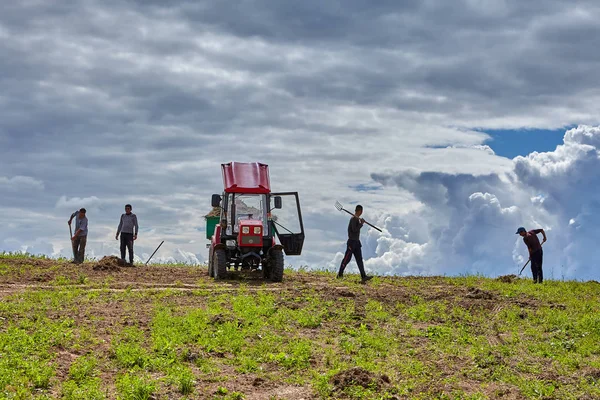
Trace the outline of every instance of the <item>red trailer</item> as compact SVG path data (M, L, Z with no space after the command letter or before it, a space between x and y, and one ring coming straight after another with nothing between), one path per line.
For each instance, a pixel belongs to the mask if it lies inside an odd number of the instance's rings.
M222 195L216 194L212 195L212 207L220 207L220 222L214 228L209 251L209 275L217 279L225 278L230 269L255 270L262 269L264 277L279 282L283 279L284 255L300 255L305 237L298 192L271 193L268 165L259 163L246 163L232 162L227 164L222 164L222 172L224 187Z

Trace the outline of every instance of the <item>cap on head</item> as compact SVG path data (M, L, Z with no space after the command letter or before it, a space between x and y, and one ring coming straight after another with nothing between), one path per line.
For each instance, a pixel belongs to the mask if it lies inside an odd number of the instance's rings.
M85 214L86 213L86 209L84 208L82 208L78 211L81 213Z
M519 234L527 231L526 230L524 227L519 227L516 233L517 234Z

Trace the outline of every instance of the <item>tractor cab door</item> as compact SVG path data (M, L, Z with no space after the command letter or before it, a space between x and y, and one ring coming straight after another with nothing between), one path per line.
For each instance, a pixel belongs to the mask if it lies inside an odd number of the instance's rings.
M297 192L286 192L284 193L272 193L270 196L270 225L274 231L280 243L284 247L285 255L300 255L301 253L305 236L299 199Z

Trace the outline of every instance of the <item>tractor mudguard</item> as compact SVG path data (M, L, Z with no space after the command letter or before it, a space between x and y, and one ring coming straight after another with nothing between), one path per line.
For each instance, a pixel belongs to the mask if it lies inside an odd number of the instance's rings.
M268 255L270 256L272 251L275 250L279 250L283 251L284 247L280 244L276 244L267 251Z
M226 250L227 248L227 246L226 245L222 243L219 243L214 246L213 251L218 249L222 249Z

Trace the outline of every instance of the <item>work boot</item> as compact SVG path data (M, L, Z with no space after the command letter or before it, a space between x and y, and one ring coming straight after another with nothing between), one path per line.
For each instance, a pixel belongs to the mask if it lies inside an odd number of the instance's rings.
M365 283L370 280L373 279L373 276L366 276L362 278L361 283Z

